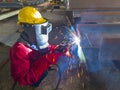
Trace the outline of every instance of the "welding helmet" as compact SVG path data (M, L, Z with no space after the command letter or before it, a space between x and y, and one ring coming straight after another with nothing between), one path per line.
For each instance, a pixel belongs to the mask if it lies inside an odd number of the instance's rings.
M48 41L49 37L48 37L50 32L52 29L52 24L48 22L44 22L46 23L33 25L34 27L36 37L37 45L38 45L40 49L46 48L48 45Z
M21 23L35 24L40 24L46 22L46 19L43 18L39 11L35 8L30 6L25 6L27 7L23 7L22 10L21 8L18 14L18 24Z
M45 48L49 45L48 42L48 37L49 39L48 35L52 29L52 24L48 22L48 20L43 18L39 12L40 11L38 11L34 8L28 6L20 10L19 14L18 15L18 20L23 28L25 30L21 33L19 41L21 41L22 38L22 41L26 41L31 47L33 47L41 49ZM28 13L29 11L29 15Z

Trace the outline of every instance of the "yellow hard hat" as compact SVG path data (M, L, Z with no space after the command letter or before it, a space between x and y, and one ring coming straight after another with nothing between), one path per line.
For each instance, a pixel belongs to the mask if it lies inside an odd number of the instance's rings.
M46 19L43 18L39 11L35 8L31 6L27 6L25 7L24 7L19 11L18 16L18 24L21 23L35 24L41 24L47 21L46 20Z

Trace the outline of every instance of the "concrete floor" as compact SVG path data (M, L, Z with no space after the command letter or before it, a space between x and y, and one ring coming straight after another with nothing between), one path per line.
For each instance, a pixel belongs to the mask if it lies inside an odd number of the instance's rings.
M119 90L120 86L120 68L119 70L120 64L119 65L120 58L120 49L119 51L120 45L120 33L119 28L120 30L120 26L119 24L101 25L103 24L98 25L94 24L91 25L87 24L81 24L79 26L82 37L82 42L81 44L83 48L84 53L86 57L86 67L81 65L74 68L65 72L60 85L61 90ZM0 44L0 90L11 90L12 84L13 86L13 82L10 75L9 66L9 50L10 48L15 42L19 36L20 32L15 32L20 28L16 23L16 17L13 17L0 22L0 27L1 25L0 32L0 42L4 44ZM48 76L47 76L36 90L52 90L55 86L57 75L57 73L53 71L54 72L50 72ZM59 43L60 38L55 41L55 35L57 35L57 32L54 28L53 32L51 32L50 37L50 43L54 44ZM18 85L15 88L15 90L30 90L31 87L22 87ZM52 16L51 18L48 18L51 20ZM63 15L62 18L64 18Z

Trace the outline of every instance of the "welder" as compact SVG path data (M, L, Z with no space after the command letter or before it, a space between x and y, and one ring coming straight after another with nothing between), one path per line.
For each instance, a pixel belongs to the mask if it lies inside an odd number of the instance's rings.
M18 83L19 85L24 86L30 86L37 87L46 75L47 75L49 67L53 65L57 65L58 66L62 65L63 66L62 68L66 67L68 65L68 61L69 55L65 53L69 52L68 48L66 46L56 45L52 45L48 43L49 37L49 33L51 32L52 28L52 24L48 22L48 20L42 17L41 13L35 8L30 6L26 6L21 9L18 14L18 23L23 29L23 31L20 35L20 36L13 46L11 47L10 52L10 58L11 60L10 65L11 75L14 81Z

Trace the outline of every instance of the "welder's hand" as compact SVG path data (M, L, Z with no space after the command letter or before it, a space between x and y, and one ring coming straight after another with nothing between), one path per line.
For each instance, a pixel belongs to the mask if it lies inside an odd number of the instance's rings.
M64 52L66 50L67 46L67 45L62 46L64 45L60 45L55 49L60 52Z
M43 49L39 50L39 54L42 55L48 54L50 51L50 49L48 48Z

